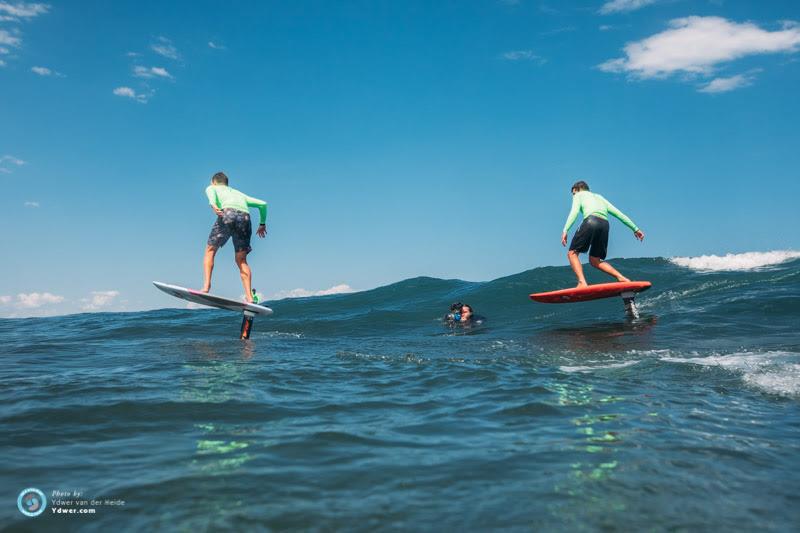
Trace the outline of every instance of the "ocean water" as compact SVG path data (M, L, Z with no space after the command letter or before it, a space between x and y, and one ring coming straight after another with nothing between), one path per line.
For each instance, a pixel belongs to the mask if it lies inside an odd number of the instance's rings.
M361 293L271 302L275 316L256 319L251 340L238 341L239 316L226 311L181 309L0 320L0 527L13 531L293 530L562 531L798 531L800 513L800 253L778 252L692 258L618 260L614 263L631 278L651 280L654 288L638 297L640 318L626 320L620 299L565 305L536 304L526 294L569 286L574 280L566 267L539 268L485 283L419 277ZM449 329L439 320L455 300L468 302L489 319L482 327ZM49 499L43 515L29 519L17 510L17 496L27 487L39 488Z

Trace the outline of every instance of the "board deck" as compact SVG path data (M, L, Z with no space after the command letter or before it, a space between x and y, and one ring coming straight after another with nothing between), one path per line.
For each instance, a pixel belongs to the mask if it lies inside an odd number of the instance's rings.
M571 303L580 302L622 295L627 292L636 293L647 290L651 287L651 283L646 281L634 281L632 282L618 282L597 284L582 288L571 288L548 292L530 294L529 296L532 300L543 303Z
M242 312L247 311L255 314L264 315L269 315L273 314L273 310L264 306L241 301L201 292L197 290L187 288L154 281L153 284L162 291L175 297L191 302L212 307Z

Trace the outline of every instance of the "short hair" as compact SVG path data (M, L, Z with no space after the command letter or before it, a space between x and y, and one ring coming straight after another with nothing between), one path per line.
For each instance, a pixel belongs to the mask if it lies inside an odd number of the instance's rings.
M584 191L589 191L590 189L588 185L585 181L577 181L572 185L571 190Z
M223 184L227 186L228 184L228 177L222 172L217 172L217 173L213 175L212 180L213 183L218 184Z

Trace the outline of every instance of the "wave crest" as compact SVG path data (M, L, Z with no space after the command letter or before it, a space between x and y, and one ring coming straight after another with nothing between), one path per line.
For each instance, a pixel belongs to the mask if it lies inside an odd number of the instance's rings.
M800 258L800 252L789 250L778 250L767 252L751 252L735 254L728 254L724 256L706 255L695 257L674 257L669 260L679 266L701 271L748 271L775 265Z

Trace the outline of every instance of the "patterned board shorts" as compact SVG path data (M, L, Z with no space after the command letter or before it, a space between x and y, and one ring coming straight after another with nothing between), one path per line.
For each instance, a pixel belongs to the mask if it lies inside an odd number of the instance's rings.
M235 209L228 208L223 211L223 215L218 217L211 230L207 243L208 245L218 249L223 246L232 236L234 245L236 252L244 251L248 253L252 250L250 243L252 232L252 226L249 214Z

